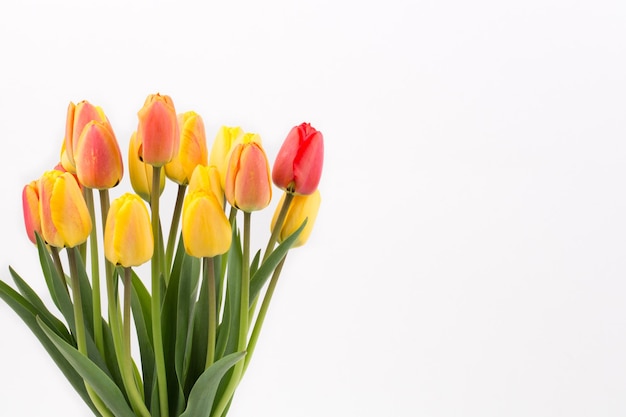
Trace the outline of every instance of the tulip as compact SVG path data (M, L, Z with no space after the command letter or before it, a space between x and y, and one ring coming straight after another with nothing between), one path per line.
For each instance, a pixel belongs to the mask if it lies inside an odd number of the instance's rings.
M285 219L278 237L278 241L281 242L286 239L292 234L301 226L305 219L307 219L306 225L294 243L293 248L304 245L308 239L310 235L318 213L321 202L321 196L318 189L311 194L307 195L295 195L288 209ZM279 213L285 199L284 193L275 212L271 224L271 229L274 229Z
M212 192L203 190L197 190L186 195L183 206L182 221L182 233L184 245L187 253L192 256L197 257L213 257L224 253L229 250L232 238L231 233L231 227L229 221L224 212L221 204Z
M73 167L75 166L74 154L76 149L78 140L84 127L91 121L97 121L108 125L109 123L102 109L98 106L94 106L85 99L77 104L70 102L67 112L65 140L65 149L67 153L68 164L63 166L70 172L74 173Z
M66 146L66 142L67 141L63 140L62 145L60 157L60 162L55 169L61 169L64 171L74 173L76 172L76 168L74 164L74 161L69 159L68 152Z
M22 197L23 213L25 226L28 238L36 245L36 233L40 235L42 234L40 217L39 212L39 198L38 181L32 181L23 188Z
M282 189L296 194L305 195L313 193L317 188L320 180L323 162L323 134L307 123L303 123L293 128L289 133L279 151L273 167L272 178L275 185Z
M208 154L204 124L202 118L196 112L191 111L178 115L178 122L180 129L180 145L178 153L170 162L165 165L165 172L168 178L181 185L187 185L196 166L200 164L205 166L208 161Z
M193 172L193 173L189 182L188 192L191 193L195 191L202 190L213 193L217 200L220 202L224 202L224 193L221 187L220 175L216 166L210 166L198 165Z
M261 145L254 141L246 142L244 138L244 143L241 143L234 148L229 164L225 182L225 194L228 201L232 206L247 212L260 210L266 207L271 202L271 185L269 165L266 155Z
M115 136L108 123L104 123L96 121L91 121L84 127L74 150L74 158L77 175L80 183L88 188L97 189L108 189L116 186L121 180L123 173L123 165L121 153Z
M143 162L140 157L139 151L141 147L141 143L135 132L131 137L129 144L128 163L129 174L132 188L141 198L150 203L150 201L153 173L153 167ZM159 195L163 192L165 184L165 180L164 176L160 176L160 186Z
M218 132L213 143L209 160L209 165L213 165L217 167L220 175L222 189L225 185L225 179L231 154L234 147L241 142L245 132L239 127L232 127L222 126Z
M142 143L140 154L143 162L158 167L162 166L173 159L177 155L180 141L178 123L174 104L171 98L166 95L154 94L148 96L142 108L138 113L139 122L137 131L137 135Z
M39 215L41 220L42 236L47 243L55 247L73 247L85 242L91 231L92 222L84 199L80 187L71 173L52 170L44 173L38 183L40 201L39 208Z
M136 194L126 193L114 200L111 204L107 217L104 235L104 249L106 258L113 264L128 267L139 266L151 259L154 249L154 243L149 212L144 202Z

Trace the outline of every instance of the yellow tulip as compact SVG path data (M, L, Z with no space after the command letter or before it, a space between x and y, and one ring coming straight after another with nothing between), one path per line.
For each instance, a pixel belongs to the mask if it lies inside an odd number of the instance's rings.
M170 162L165 165L165 172L168 178L181 185L187 185L196 166L200 164L205 166L208 161L208 154L204 124L201 116L192 111L189 111L178 115L178 122L180 130L180 145L178 153Z
M217 167L221 180L221 187L224 189L226 173L233 148L239 143L241 143L244 133L244 131L239 127L232 127L222 126L216 136L213 143L209 160L209 165L213 165Z
M104 237L104 246L105 256L111 263L125 267L138 266L150 260L153 254L154 246L150 215L144 202L136 194L126 193L112 202L107 216Z
M305 219L307 219L307 223L292 247L298 247L304 245L308 239L310 235L318 213L321 202L321 196L318 189L313 194L307 195L295 195L290 205L284 222L277 241L281 242L286 239L292 234L301 226ZM274 214L271 224L271 230L273 230L276 224L277 218L285 199L285 194L283 194Z
M56 247L73 247L86 241L91 231L92 223L86 204L79 186L72 173L53 170L44 173L40 179L38 187L40 200L39 209L43 238L49 244Z
M192 256L197 257L213 257L224 253L228 251L230 247L232 237L230 224L222 208L221 203L217 200L212 192L203 190L197 190L187 194L184 200L182 218L182 232L184 245L187 253Z
M150 202L150 198L153 175L153 167L143 162L140 157L141 142L135 132L131 137L129 144L128 163L129 176L133 190L143 199L148 202ZM159 194L163 192L165 185L165 179L162 174L160 177L160 187Z
M198 165L193 172L189 183L188 192L191 193L195 191L202 190L213 193L218 201L222 203L224 202L224 193L221 187L220 176L217 167L212 165L210 166Z

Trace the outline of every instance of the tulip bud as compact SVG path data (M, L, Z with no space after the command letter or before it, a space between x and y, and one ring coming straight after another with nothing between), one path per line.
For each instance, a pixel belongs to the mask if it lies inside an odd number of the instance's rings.
M269 166L266 155L262 147L259 143L252 141L246 143L245 138L243 143L241 143L235 147L232 153L226 176L225 187L225 194L228 201L231 205L246 212L260 210L266 207L271 202L271 184Z
M137 131L137 135L142 143L140 151L140 155L144 163L159 167L170 161L177 155L180 141L178 125L176 113L172 99L166 95L155 94L148 96L142 108L138 113L139 122Z
M36 238L35 233L42 235L40 215L39 214L39 198L38 181L32 181L24 187L22 194L22 199L24 222L28 238L36 245Z
M125 267L138 266L150 260L153 254L154 246L150 215L145 204L138 195L126 193L112 202L107 216L104 234L104 249L106 258L113 264Z
M224 188L225 184L225 179L231 154L234 147L239 143L241 143L245 132L239 127L232 127L222 126L218 132L213 143L209 160L209 165L213 165L217 167L221 180L221 187Z
M139 196L147 202L150 202L150 198L153 178L153 167L141 161L139 150L141 147L141 143L135 131L131 137L129 144L128 163L129 174L132 188ZM164 176L160 176L160 186L159 195L163 192L165 185L165 180Z
M78 140L84 127L90 122L95 120L105 124L109 123L103 111L100 107L94 106L85 99L77 104L70 102L67 112L65 142L65 149L67 154L68 164L64 166L67 171L74 173L75 162L74 155L77 145Z
M301 226L305 219L307 219L307 224L297 238L292 248L298 247L304 245L308 239L310 235L318 213L321 202L321 196L319 190L315 190L313 194L305 195L295 195L290 205L280 232L278 239L278 243L286 239L292 234ZM285 199L285 194L283 194L274 214L271 224L271 230L274 229L278 216Z
M187 253L195 257L213 257L229 251L232 237L230 223L224 212L221 204L212 192L203 190L197 190L187 194L184 199L182 217L182 233L184 245Z
M86 204L79 186L71 173L53 170L45 172L39 181L39 194L40 198L39 213L41 221L42 235L46 243L59 248L64 247L73 247L86 241L91 231L92 223Z
M273 167L272 178L275 185L286 191L302 195L311 194L317 189L321 176L323 161L323 134L307 123L303 123L293 128L289 133L279 151Z
M77 176L81 184L89 188L96 189L108 189L116 186L121 180L123 173L123 165L121 153L115 136L108 123L104 123L96 121L90 121L83 129L81 134L78 139L74 152L74 158Z
M191 193L195 191L202 190L213 193L216 198L220 203L224 203L224 193L220 185L220 177L216 166L210 166L198 165L193 172L189 182L188 193Z
M178 115L178 123L180 130L180 145L178 153L170 162L165 165L165 172L168 178L181 185L187 185L196 166L200 164L205 166L208 161L208 154L204 124L202 118L196 112L190 111Z

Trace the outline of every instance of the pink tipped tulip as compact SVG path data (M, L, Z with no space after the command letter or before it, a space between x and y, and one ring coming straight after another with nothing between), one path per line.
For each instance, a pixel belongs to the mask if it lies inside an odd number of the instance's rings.
M55 169L44 173L39 181L38 187L39 191L39 214L41 221L42 235L46 243L59 248L66 247L73 247L86 241L91 231L92 223L86 204L79 186L72 174L68 172L62 172Z
M82 132L78 139L74 154L76 173L80 183L88 188L97 189L108 189L116 186L121 180L123 173L123 164L120 149L114 134L109 124L96 121L91 121L84 127Z
M266 207L271 202L271 183L269 171L269 164L265 152L259 143L253 142L241 143L234 148L230 160L226 176L225 187L225 194L228 201L231 205L246 212L260 210Z
M28 238L36 245L36 238L35 233L41 235L41 222L39 212L39 198L38 181L32 181L24 187L22 194L22 200L24 220L26 230Z
M140 152L143 162L153 166L160 167L173 159L178 153L180 138L176 112L172 99L166 95L155 94L148 96L142 108L138 113L139 122L138 127L137 134L143 144Z
M94 106L85 99L77 104L70 102L67 112L65 140L65 152L69 163L64 166L68 171L74 173L73 167L75 166L74 154L76 149L78 140L84 128L89 122L94 121L109 124L108 120L100 107Z
M277 155L272 173L272 178L275 185L286 191L301 195L311 194L317 189L321 176L323 161L323 134L307 123L303 123L290 131Z

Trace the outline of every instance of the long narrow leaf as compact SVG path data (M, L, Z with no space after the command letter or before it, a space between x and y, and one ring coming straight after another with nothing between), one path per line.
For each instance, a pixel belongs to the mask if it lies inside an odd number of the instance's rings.
M71 343L73 339L67 327L55 316L50 312L41 299L36 293L19 275L12 267L9 267L10 272L17 287L20 292L24 297L36 309L37 313L46 323L50 327L54 329L56 333L69 343Z
M218 384L226 372L235 364L245 356L245 352L237 352L224 357L212 365L201 375L191 391L187 407L185 411L180 417L209 417L211 413L217 390Z
M97 410L88 395L82 378L58 350L38 325L36 317L36 311L31 304L4 282L0 281L0 297L10 306L29 328L37 338L72 386L94 413L98 414Z
M38 322L41 328L63 355L65 358L93 389L99 397L114 414L117 417L135 417L124 396L116 384L93 362L59 337L38 318Z
M292 246L306 225L307 221L305 220L299 228L294 232L277 247L261 265L251 278L250 287L250 304L252 305L262 288L277 266Z

